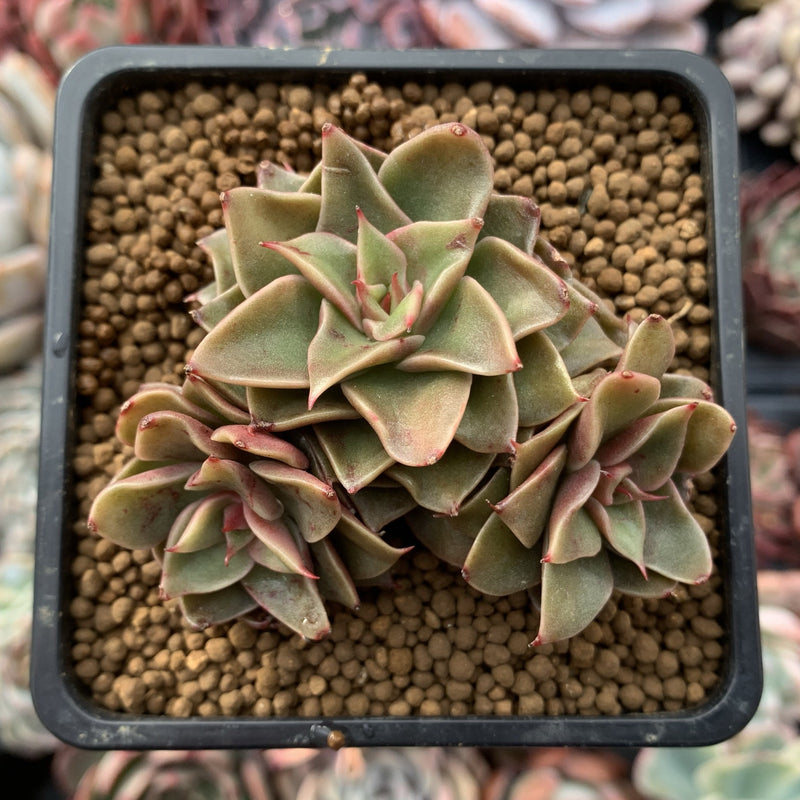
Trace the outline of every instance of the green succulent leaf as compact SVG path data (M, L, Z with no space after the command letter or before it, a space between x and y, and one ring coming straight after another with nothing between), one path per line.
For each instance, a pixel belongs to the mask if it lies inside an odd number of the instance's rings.
M399 361L415 351L423 344L424 336L410 336L382 341L374 341L353 327L340 311L326 300L322 300L319 316L319 329L308 346L308 372L310 384L309 407L313 408L315 401L324 391L354 375L381 365Z
M660 379L671 363L675 353L675 343L669 322L658 314L649 314L632 332L616 369L620 371L627 370L651 375Z
M389 232L387 238L401 250L406 260L406 280L410 285L418 281L424 288L423 303L413 329L414 333L426 334L431 328L467 270L481 227L481 219L458 219L444 221L420 221Z
M308 459L302 451L288 442L261 429L249 425L233 424L218 427L211 435L211 441L221 443L228 443L238 450L262 458L277 460L295 468L304 469L308 467Z
M320 299L315 289L300 275L288 275L273 281L235 309L200 342L187 366L187 370L205 378L243 385L270 388L308 388L307 352L317 328Z
M368 485L395 462L385 451L376 433L363 419L351 421L333 422L315 426L314 431L339 481L350 494L358 492Z
M401 285L406 283L406 257L400 248L369 221L362 210L357 208L358 228L357 253L357 278L369 285L381 284L388 287L396 276Z
M467 405L455 435L455 440L472 450L485 453L514 452L514 441L519 423L518 403L514 380L511 373L497 376L474 376Z
M238 583L217 591L198 594L183 595L180 599L180 605L183 613L189 624L198 629L204 629L210 626L227 622L242 616L257 608L258 604Z
M298 192L306 181L307 177L291 170L277 165L270 161L265 160L259 164L256 173L256 186L261 189L283 192Z
M406 224L411 221L391 196L391 192L382 184L369 160L353 140L340 129L332 125L324 125L322 131L322 179L321 184L322 206L317 230L332 233L352 242L356 242L358 227L356 209L360 208L378 229L385 232Z
M389 456L399 463L411 466L427 466L439 460L452 441L466 406L472 381L471 375L461 372L405 373L392 366L375 367L365 374L347 379L342 386L346 399L375 430Z
M268 484L289 517L293 520L304 540L308 542L317 541L327 535L338 523L341 512L339 501L333 488L308 472L291 467L276 461L257 461L249 465L251 470Z
M539 544L527 549L510 530L506 527L497 515L491 514L478 533L470 549L462 569L462 575L468 584L482 593L494 596L504 596L527 588L536 584L541 580L542 568L541 560L542 552Z
M410 467L400 464L395 464L387 470L385 474L407 489L419 505L436 513L452 515L458 513L461 503L475 488L486 474L494 460L494 453L485 454L472 451L454 442L439 461L429 466Z
M566 460L566 446L560 445L547 455L530 476L505 497L493 506L494 511L525 547L530 548L539 540L547 525L556 491Z
M183 509L176 518L166 542L165 551L177 553L192 553L219 544L223 539L223 522L225 509L236 500L236 495L228 492L222 492L201 499Z
M390 545L377 533L371 530L347 510L343 510L340 521L333 535L336 548L354 581L358 583L369 581L383 574L396 563L399 558L411 549L411 547L397 548Z
M661 376L661 388L660 399L675 398L682 398L686 400L705 400L710 402L713 398L713 394L708 384L692 375L687 375L670 373Z
M608 300L604 301L583 282L572 280L571 285L575 291L596 306L593 316L600 326L602 330L609 339L620 347L625 347L629 339L627 323L616 313L613 303Z
M223 294L236 285L236 278L233 266L230 244L226 228L221 228L201 238L196 244L204 251L211 260L213 269L216 294Z
M377 531L406 514L417 507L417 503L405 489L399 486L380 486L370 485L360 490L349 499L355 508L360 519L371 529Z
M291 572L310 578L317 578L312 571L307 555L300 547L288 526L281 519L269 520L261 518L245 504L244 509L244 516L248 527L261 543L282 562L284 568L274 570L281 572ZM253 549L248 549L249 554L253 557ZM254 558L259 563L264 563L258 559Z
M228 558L227 544L222 540L220 544L194 552L184 553L166 551L164 556L160 589L167 598L179 597L188 594L194 594L217 591L238 582L247 575L253 567L253 561L247 552L241 551Z
M202 461L206 456L211 455L221 458L236 458L236 448L230 445L213 441L211 437L213 430L196 419L183 413L170 410L161 410L149 414L140 419L134 445L134 452L137 458L146 461L172 460L177 461Z
M607 337L596 318L593 316L588 318L583 326L572 341L560 350L561 355L569 375L573 377L579 376L599 366L613 361L619 357L622 351L619 345ZM546 333L551 329L546 329Z
M244 301L244 295L239 287L235 285L202 305L201 307L190 311L190 315L193 321L207 332L211 330L235 308Z
M412 220L448 220L483 216L492 193L494 169L490 155L478 133L459 123L455 122L431 127L394 149L387 157L377 173L380 181L397 203Z
M609 373L599 382L573 427L570 434L568 467L572 470L580 469L594 456L601 444L620 432L648 411L658 397L660 386L659 380L648 375L626 371Z
M196 463L179 463L154 468L116 480L99 493L92 504L88 519L88 528L114 543L130 549L143 549L152 548L166 541L173 523L181 510L198 498L192 493L184 490L185 483L197 468Z
M647 575L644 563L644 545L646 526L644 503L638 500L630 502L606 506L590 497L586 505L586 509L597 527L614 550L635 565L643 576Z
M552 271L559 277L571 284L573 281L572 271L569 265L563 258L557 249L548 241L541 237L537 236L534 242L533 254L537 257Z
M536 426L552 420L580 399L574 388L565 364L552 342L542 331L529 335L517 342L517 348L523 367L512 375L519 400L519 425L525 427Z
M676 581L661 575L650 569L645 576L639 567L630 560L617 556L613 553L609 553L610 560L614 577L614 583L615 589L629 595L647 598L661 598L666 596L678 586Z
M727 451L735 434L737 427L733 417L722 407L707 401L699 401L689 421L683 450L675 471L691 474L701 473L714 467Z
M541 220L541 211L538 205L530 198L524 196L491 194L484 216L484 225L480 238L496 237L505 241L527 254L532 255Z
M319 221L321 199L318 195L298 192L283 192L245 187L237 187L222 194L223 215L231 250L231 256L237 284L247 298L275 279L295 272L292 266L279 253L260 247L260 242L279 240L286 241L315 230Z
M274 572L257 564L242 581L242 586L257 603L277 620L307 639L317 641L325 637L330 631L330 624L315 581L300 575Z
M439 370L454 370L480 375L497 375L518 370L521 365L510 327L501 310L489 293L472 278L464 277L459 283L434 325L418 348L399 362L398 368L410 372L425 372Z
M653 570L668 578L690 584L701 583L709 577L712 567L712 559L709 544L705 534L686 506L673 482L669 481L656 492L667 499L643 503L647 530L644 546L644 562L648 570Z
M280 432L328 421L360 419L360 414L345 400L340 387L332 387L316 400L312 409L308 409L308 391L303 389L276 389L253 387L247 387L247 396L253 424L259 428L269 431Z
M602 548L595 556L577 559L566 563L543 563L542 568L542 578L540 624L537 636L532 644L536 646L566 639L578 634L599 614L612 594L614 586L614 579L608 555Z
M340 603L349 609L357 609L359 605L359 599L355 585L344 563L327 537L310 545L311 550L314 560L319 566L318 590L325 599Z
M186 399L209 410L212 414L212 427L219 423L219 419L237 423L247 423L251 420L246 409L246 397L243 393L243 387L229 386L217 383L213 384L188 371L181 390ZM191 415L196 416L192 411Z
M570 306L566 284L543 265L540 261L508 242L494 236L487 238L481 238L476 246L466 274L477 280L494 298L508 320L515 340L519 339L556 323L566 315Z

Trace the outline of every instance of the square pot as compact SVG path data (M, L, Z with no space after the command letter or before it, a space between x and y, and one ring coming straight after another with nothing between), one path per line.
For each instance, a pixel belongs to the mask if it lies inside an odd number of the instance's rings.
M82 747L110 749L223 748L346 745L359 746L469 746L604 745L627 747L708 744L731 737L746 724L756 707L762 690L746 436L736 435L725 459L715 468L720 536L717 565L720 581L719 639L711 649L719 654L719 675L701 702L689 707L651 712L627 711L611 715L524 713L491 713L373 716L361 712L265 717L193 714L183 719L154 708L148 714L101 707L90 695L94 669L75 666L81 652L90 653L98 625L82 626L82 639L74 640L76 585L87 562L74 560L79 551L75 450L81 422L76 400L91 395L95 387L79 384L82 354L79 343L83 297L82 274L86 251L90 191L101 165L95 162L103 116L124 96L190 83L254 85L260 82L345 84L352 73L362 72L381 85L471 83L486 81L521 91L561 88L585 94L602 83L621 93L649 90L679 98L682 108L693 118L699 146L698 171L706 194L707 219L708 307L711 311L708 374L717 399L745 429L742 315L738 234L736 124L731 90L719 71L709 61L684 52L542 51L465 52L461 51L365 52L276 51L192 46L117 48L96 51L75 65L63 80L58 96L43 399L32 664L32 692L36 708L45 725L59 738ZM107 344L114 345L112 328L106 328ZM570 658L567 650L559 657L564 665Z

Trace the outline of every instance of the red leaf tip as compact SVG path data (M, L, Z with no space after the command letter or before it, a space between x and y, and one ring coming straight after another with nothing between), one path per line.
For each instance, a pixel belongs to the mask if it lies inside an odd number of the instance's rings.
M459 123L454 123L450 128L451 133L456 136L459 137L465 136L467 133L467 127Z

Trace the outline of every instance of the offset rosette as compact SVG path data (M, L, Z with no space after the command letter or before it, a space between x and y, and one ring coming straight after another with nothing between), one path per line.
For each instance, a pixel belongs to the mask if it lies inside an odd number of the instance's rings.
M260 171L259 189L237 188L223 195L226 228L204 241L215 267L216 282L198 295L197 321L208 331L186 369L214 382L245 387L249 409L255 422L275 432L310 426L337 480L360 504L364 488L391 490L436 513L453 514L486 474L499 454L512 452L518 429L554 419L578 399L571 375L620 352L618 330L594 318L598 299L572 285L565 263L538 236L539 210L529 199L494 195L492 159L478 134L457 122L430 128L386 155L356 142L330 124L322 129L322 163L305 179L269 164ZM584 328L600 337L597 345L567 348Z
M420 539L446 559L462 564L465 580L489 595L504 595L541 583L540 628L534 644L564 639L577 634L595 618L615 589L634 595L657 598L671 591L677 582L698 583L708 579L713 565L707 538L686 504L687 477L711 469L725 453L737 427L728 412L712 402L709 387L692 377L663 374L675 353L670 325L659 315L651 315L638 326L631 326L631 336L615 370L586 374L581 383L587 395L519 443L511 467L498 469L454 519L431 519L415 513L410 519Z
M187 620L200 628L242 616L263 617L263 611L309 639L320 639L330 630L323 598L355 607L358 603L356 584L378 580L402 554L341 506L335 490L308 471L309 460L302 450L270 433L251 427L247 413L206 383L192 377L182 389L168 384L147 384L124 405L117 424L118 439L133 447L134 456L94 501L89 518L90 529L121 546L133 549L153 548L162 565L161 592L166 599L178 597Z

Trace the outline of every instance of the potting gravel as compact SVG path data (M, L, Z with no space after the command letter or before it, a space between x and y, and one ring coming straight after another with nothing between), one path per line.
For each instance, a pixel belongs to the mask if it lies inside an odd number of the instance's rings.
M496 160L496 190L533 196L542 209L542 231L583 279L617 311L639 321L651 312L672 318L678 350L672 368L707 380L710 339L706 276L706 214L699 145L692 118L677 96L613 90L603 84L583 91L520 91L489 83L384 87L357 73L341 86L208 85L192 82L174 91L159 88L123 98L98 121L95 178L87 212L84 276L76 384L80 408L73 460L75 487L72 622L74 671L96 703L109 710L168 716L469 715L607 715L678 710L702 703L718 684L724 656L723 599L716 568L709 581L655 601L615 596L583 633L565 642L531 648L539 616L525 592L498 599L481 595L421 546L395 570L396 589L362 589L359 611L330 608L332 632L325 641L310 644L280 626L261 632L242 621L194 632L183 621L176 603L159 598L160 568L149 552L123 550L89 532L85 522L91 501L131 454L113 436L119 405L146 381L183 382L183 365L204 334L188 317L186 297L211 279L210 265L196 241L223 224L219 192L254 182L257 163L266 159L307 173L319 159L321 125L328 120L385 151L437 122L460 121L478 130ZM693 507L716 552L718 513L713 474L696 477Z

